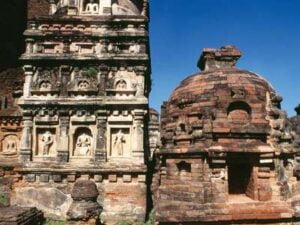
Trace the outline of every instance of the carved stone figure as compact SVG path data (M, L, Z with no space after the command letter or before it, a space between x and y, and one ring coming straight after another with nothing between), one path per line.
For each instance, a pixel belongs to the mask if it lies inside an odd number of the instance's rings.
M16 152L17 148L17 143L14 141L8 141L7 144L5 151L8 152Z
M122 80L119 80L116 85L116 89L119 90L126 90L127 88L127 86L126 81Z
M43 145L42 144L43 148L42 146L43 151L43 155L49 155L51 146L52 146L54 141L52 133L48 131L46 131L43 135L41 139L41 141Z
M51 90L51 83L48 81L42 81L40 84L40 90L42 91L46 91Z
M124 134L121 129L120 129L116 135L114 139L114 148L116 149L118 156L122 156L124 153L124 146L126 142L126 139Z
M82 133L78 138L77 140L75 154L77 156L86 156L90 155L91 149L91 138L88 134L84 133Z
M93 14L97 14L99 11L99 4L94 1L96 0L90 0L89 3L87 3L85 10L87 12Z
M89 88L90 85L88 84L90 83L85 80L81 81L80 81L78 85L78 88L81 89L85 89Z
M5 137L2 143L2 150L4 154L15 154L17 152L18 144L18 140L16 136L14 135L9 135Z

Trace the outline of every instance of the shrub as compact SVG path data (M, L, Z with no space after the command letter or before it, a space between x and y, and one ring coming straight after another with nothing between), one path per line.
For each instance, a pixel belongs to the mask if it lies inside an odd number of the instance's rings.
M0 208L1 206L4 207L2 206L6 207L9 206L10 202L9 194L5 192L0 192Z

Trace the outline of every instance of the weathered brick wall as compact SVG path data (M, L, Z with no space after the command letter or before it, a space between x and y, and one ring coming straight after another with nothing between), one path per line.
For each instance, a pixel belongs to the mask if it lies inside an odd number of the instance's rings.
M50 6L48 1L46 0L28 0L28 19L31 19L36 17L45 16L49 15L49 10Z

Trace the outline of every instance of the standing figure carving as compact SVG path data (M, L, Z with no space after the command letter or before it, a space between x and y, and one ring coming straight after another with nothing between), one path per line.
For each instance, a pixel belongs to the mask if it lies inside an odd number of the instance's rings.
M114 148L116 149L118 156L122 156L124 153L124 146L126 142L126 138L124 134L121 129L120 129L116 135L114 141Z
M85 133L84 133L80 135L77 140L76 147L75 155L80 156L86 156L90 155L91 141L91 137Z
M49 155L50 151L50 149L54 141L52 133L48 131L46 131L43 135L41 139L43 146L43 155Z

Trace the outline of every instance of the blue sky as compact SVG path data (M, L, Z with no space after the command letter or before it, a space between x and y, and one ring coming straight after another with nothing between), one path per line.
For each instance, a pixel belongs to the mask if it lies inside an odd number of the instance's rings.
M202 49L206 47L216 48L229 44L235 45L244 53L237 67L258 73L268 80L284 99L282 106L290 116L295 114L294 109L300 102L300 12L300 0L295 0L151 0L151 21L150 25L151 39L152 74L153 82L150 105L159 111L162 102L167 100L174 89L185 77L199 71L196 65Z

